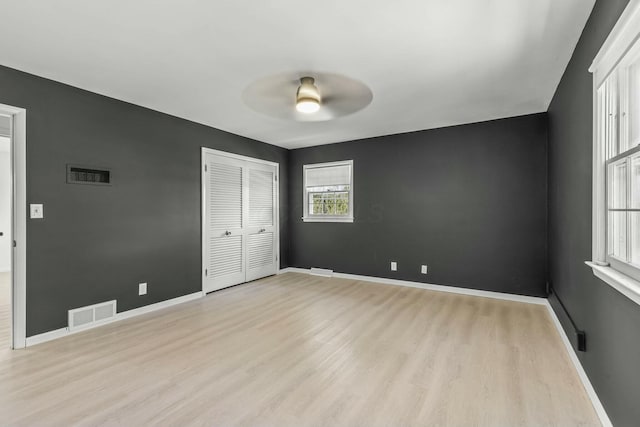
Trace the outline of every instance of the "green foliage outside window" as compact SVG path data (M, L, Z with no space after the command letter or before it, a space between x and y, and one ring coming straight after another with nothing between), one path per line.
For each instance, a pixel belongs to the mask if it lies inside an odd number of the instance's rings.
M346 191L324 191L320 192L309 192L309 212L313 215L332 215L337 216L349 214L349 193Z

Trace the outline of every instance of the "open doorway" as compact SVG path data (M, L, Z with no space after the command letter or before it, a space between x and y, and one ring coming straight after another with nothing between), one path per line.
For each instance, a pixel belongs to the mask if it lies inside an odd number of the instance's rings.
M17 349L26 347L26 226L27 214L26 191L26 109L0 103L0 231L2 235L0 239L0 357L2 357L2 351L11 348Z
M12 347L11 337L12 319L11 287L12 283L11 277L12 261L12 170L11 135L11 116L0 115L0 348L5 349Z

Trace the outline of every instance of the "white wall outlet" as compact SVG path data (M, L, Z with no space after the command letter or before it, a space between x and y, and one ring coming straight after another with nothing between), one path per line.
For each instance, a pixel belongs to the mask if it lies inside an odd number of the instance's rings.
M30 204L30 218L33 219L42 219L43 217L43 204Z
M391 263L391 271L397 271L397 262L393 261Z
M421 268L421 274L427 274L427 265L422 265Z
M146 295L147 293L147 283L139 283L139 295Z

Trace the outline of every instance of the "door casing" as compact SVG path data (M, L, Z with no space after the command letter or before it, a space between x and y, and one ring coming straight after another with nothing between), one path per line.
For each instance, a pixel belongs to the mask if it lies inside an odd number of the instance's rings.
M11 118L11 146L10 150L12 185L11 209L12 225L10 232L14 244L11 253L12 257L11 264L11 328L11 348L18 349L26 347L26 238L27 216L26 181L26 109L3 104L0 104L0 114L6 115Z

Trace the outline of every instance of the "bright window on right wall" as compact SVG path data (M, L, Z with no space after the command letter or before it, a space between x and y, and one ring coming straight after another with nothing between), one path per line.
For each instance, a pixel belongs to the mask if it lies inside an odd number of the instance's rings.
M640 1L632 0L593 61L590 70L594 75L593 204L593 260L588 262L597 276L640 304L640 38Z
M640 48L640 43L636 43L635 48L626 55L623 60L613 71L598 90L597 96L604 125L602 129L606 148L606 181L607 201L606 214L607 228L606 257L608 263L620 270L628 269L627 273L640 281Z

